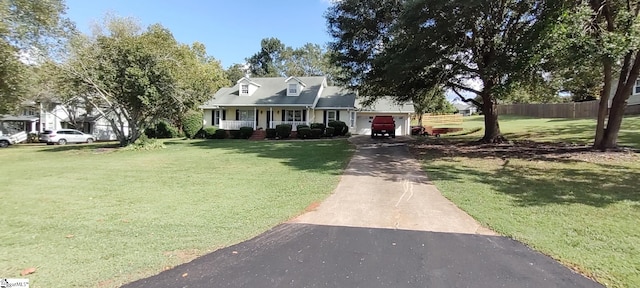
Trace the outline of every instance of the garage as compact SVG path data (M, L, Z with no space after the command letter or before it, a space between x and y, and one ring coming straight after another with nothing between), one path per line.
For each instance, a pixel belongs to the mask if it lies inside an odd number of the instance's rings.
M409 118L410 120L409 114L378 113L356 113L356 125L357 129L356 134L365 135L371 135L371 123L373 119L376 115L392 115L394 119L396 126L395 135L409 135Z
M356 98L356 117L355 126L351 133L362 135L371 135L371 123L375 116L380 115L390 115L394 117L396 128L395 135L410 135L410 122L411 116L414 112L413 103L397 103L390 97L382 97L371 103L365 105L361 100L366 98Z

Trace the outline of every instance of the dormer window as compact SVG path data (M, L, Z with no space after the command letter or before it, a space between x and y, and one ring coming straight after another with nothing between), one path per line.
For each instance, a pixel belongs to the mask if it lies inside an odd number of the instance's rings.
M299 79L300 78L295 77L291 76L293 77L290 77L285 80L286 86L286 92L287 96L299 96L304 88L306 87L306 84Z
M289 84L288 87L289 87L288 90L288 94L298 94L298 89L297 84Z
M254 94L261 85L253 81L247 77L244 77L237 81L238 86L238 94L241 96L250 96Z

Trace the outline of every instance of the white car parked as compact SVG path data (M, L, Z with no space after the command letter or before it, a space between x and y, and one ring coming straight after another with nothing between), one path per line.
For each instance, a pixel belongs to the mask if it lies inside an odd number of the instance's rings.
M47 143L47 145L51 145L56 144L64 145L68 143L93 143L95 139L94 135L84 133L80 131L72 129L61 129L57 130L46 130L40 134L39 138L39 142L43 143Z

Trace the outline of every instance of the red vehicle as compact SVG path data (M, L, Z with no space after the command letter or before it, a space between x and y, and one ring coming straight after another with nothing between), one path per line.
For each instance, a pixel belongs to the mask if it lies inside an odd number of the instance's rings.
M371 127L371 138L375 138L377 136L385 137L386 134L392 138L395 138L395 127L396 129L395 122L392 116L375 116L372 122Z

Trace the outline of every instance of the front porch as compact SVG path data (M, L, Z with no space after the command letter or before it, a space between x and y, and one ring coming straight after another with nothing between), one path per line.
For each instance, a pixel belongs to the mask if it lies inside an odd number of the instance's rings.
M238 130L242 127L250 127L254 128L254 130L258 128L256 121L250 120L246 121L238 120L220 120L218 125L220 129L229 130ZM310 125L309 121L269 121L266 126L266 128L276 128L277 125L284 124L290 124L292 127L292 131L297 131L297 125Z

